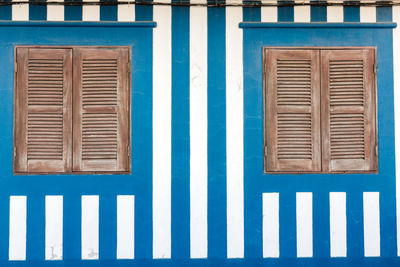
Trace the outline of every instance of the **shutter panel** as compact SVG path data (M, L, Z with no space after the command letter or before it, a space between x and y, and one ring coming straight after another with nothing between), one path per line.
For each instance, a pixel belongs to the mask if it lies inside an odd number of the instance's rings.
M74 52L74 139L74 150L73 171L129 171L128 155L129 151L129 132L130 116L129 107L130 103L128 71L128 65L129 53L128 49L120 48L76 48Z
M72 53L71 49L55 49L17 48L17 55L15 117L15 135L14 168L15 172L66 172L71 171L72 155L72 144L71 140L72 132Z
M265 95L266 99L265 112L265 144L266 148L265 167L266 171L321 171L320 150L320 85L319 50L287 50L265 49Z
M361 50L329 50L321 52L322 93L321 108L322 123L321 124L323 168L324 171L371 171L377 169L376 152L375 90L374 64L375 60L375 54L374 49L363 49Z

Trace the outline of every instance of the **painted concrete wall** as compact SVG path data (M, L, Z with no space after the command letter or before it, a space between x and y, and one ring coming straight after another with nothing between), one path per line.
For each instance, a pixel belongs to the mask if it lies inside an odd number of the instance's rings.
M30 266L61 264L71 266L101 265L108 266L175 264L190 265L238 265L273 264L282 266L298 264L333 265L387 264L399 262L396 232L396 183L395 150L400 151L394 130L400 127L400 112L393 101L400 102L400 85L400 31L381 27L297 27L279 28L269 24L258 28L238 27L242 21L273 22L369 22L400 21L399 8L351 7L273 7L251 8L232 7L220 8L123 5L119 6L49 7L23 4L11 6L0 6L0 19L8 21L46 20L57 21L156 21L157 27L133 23L129 25L72 24L0 22L0 61L2 65L0 76L0 129L0 180L0 266L23 264ZM84 175L12 176L13 46L22 45L132 45L132 175ZM262 164L262 46L376 46L378 53L378 114L379 174L313 175L264 175Z

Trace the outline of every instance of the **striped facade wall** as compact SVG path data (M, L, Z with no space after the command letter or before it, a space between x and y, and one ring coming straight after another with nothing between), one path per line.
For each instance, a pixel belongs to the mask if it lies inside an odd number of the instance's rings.
M359 189L337 190L341 187L324 188L323 182L316 182L323 190L308 190L304 187L281 190L278 185L255 196L249 194L256 191L246 164L246 157L251 136L251 115L246 113L245 77L250 70L245 69L246 33L237 25L244 21L269 22L333 22L400 22L400 9L396 7L347 7L337 6L319 7L307 6L244 8L240 7L208 8L203 6L179 7L164 5L67 6L18 4L10 6L0 6L0 21L116 21L120 22L151 21L157 22L147 43L152 45L150 67L143 68L151 74L152 90L142 104L150 113L144 118L134 118L133 127L145 127L147 136L133 144L133 149L142 149L146 152L140 160L142 177L137 177L134 167L131 175L119 180L118 185L122 188L128 179L139 179L138 185L145 193L137 195L129 192L129 188L118 190L91 189L86 186L77 193L64 195L62 188L46 194L37 189L31 191L28 186L16 191L0 197L0 212L5 219L0 222L0 236L9 237L0 242L0 261L64 261L72 266L81 260L108 260L110 265L133 260L147 265L165 259L175 263L184 264L199 263L195 259L209 260L213 263L235 264L240 263L251 265L272 259L282 259L276 264L289 265L306 258L310 260L337 260L331 264L340 264L347 259L357 265L369 259L384 258L396 261L400 253L400 221L397 215L397 238L395 216L396 210L394 190L360 185ZM400 32L395 28L393 37L394 101L400 104ZM395 106L396 154L400 154L400 109ZM6 166L0 177L11 178L10 166ZM396 157L396 178L400 177L400 157ZM398 196L400 192L400 181L396 181ZM206 3L206 0L192 0L196 3ZM75 176L74 181L79 184L79 176ZM12 107L8 106L7 111L11 115ZM102 181L112 177L101 176ZM93 178L84 176L85 182ZM400 201L396 211L400 213ZM72 220L71 214L78 216Z

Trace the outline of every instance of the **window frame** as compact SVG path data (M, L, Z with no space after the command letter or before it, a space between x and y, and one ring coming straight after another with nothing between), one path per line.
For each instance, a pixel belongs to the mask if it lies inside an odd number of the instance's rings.
M132 174L132 146L131 142L132 134L132 64L132 47L128 45L126 46L120 46L84 45L14 45L14 61L13 59L14 66L13 75L14 79L13 84L13 95L14 93L13 102L13 151L12 155L13 161L13 175L77 175L81 174L84 175L91 174L89 175L102 174ZM32 49L71 49L72 53L72 72L74 69L73 53L74 49L86 48L93 49L116 49L120 48L127 49L128 55L128 72L126 76L127 80L128 109L127 128L128 126L127 155L127 171L73 171L71 166L71 171L61 172L43 171L45 172L22 172L16 171L16 125L17 125L16 121L17 83L17 51L19 48ZM72 99L71 116L72 132L74 125L72 115L74 111L73 103L74 81L73 73L71 74L71 89ZM71 146L71 163L73 160L74 156L73 154L74 150ZM74 142L74 138L71 133L71 142Z
M379 174L379 148L378 141L379 143L378 134L378 101L377 93L378 89L377 82L377 78L378 74L377 69L377 46L332 46L334 47L325 46L262 46L262 61L263 103L263 146L262 150L263 156L263 173L266 174ZM337 171L322 171L322 166L323 162L322 157L322 141L321 127L320 129L321 143L320 147L321 153L321 171L273 171L267 170L267 123L266 108L267 100L266 91L267 93L266 82L267 65L266 62L266 51L271 49L282 50L316 50L320 51L325 50L356 50L369 49L373 50L374 55L373 86L373 90L372 95L374 98L373 104L375 105L375 112L372 119L375 123L375 161L376 169L364 171L359 170ZM320 119L322 120L321 100L323 96L322 91L322 76L319 80L320 84ZM320 73L322 68L320 64ZM320 61L321 63L321 55L320 57Z

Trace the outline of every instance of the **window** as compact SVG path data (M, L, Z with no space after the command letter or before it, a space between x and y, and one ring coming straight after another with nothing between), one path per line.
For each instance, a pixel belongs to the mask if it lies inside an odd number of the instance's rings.
M375 71L375 48L340 48L336 49L314 48L309 49L283 48L264 48L264 172L316 172L320 173L343 172L377 172L377 159Z
M14 143L14 173L55 173L96 172L130 172L130 48L121 47L17 47L15 61Z

